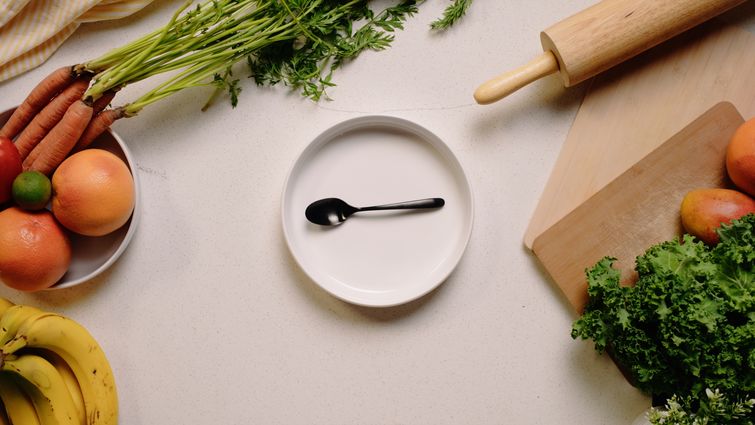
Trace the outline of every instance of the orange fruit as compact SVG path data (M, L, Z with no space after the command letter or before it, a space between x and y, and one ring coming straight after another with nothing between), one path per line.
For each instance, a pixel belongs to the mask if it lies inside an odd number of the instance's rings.
M72 252L69 240L64 230L55 220L52 214L47 210L31 212L17 207L12 207L0 212L0 280L9 287L24 291L35 291L50 287L58 281L66 272L70 264Z
M680 210L682 224L686 232L711 245L716 245L719 241L717 230L721 224L729 224L731 220L740 218L747 214L755 212L755 201L744 193L734 190L719 188L711 188L709 189L698 189L688 192L683 199Z
M133 178L127 165L113 153L99 149L86 149L68 157L57 169L52 178L52 212L62 225L72 231L87 236L101 236L113 232L125 224L131 215L135 202L135 191Z
M729 176L734 184L740 189L752 196L755 196L755 118L752 118L741 125L735 132L727 147L726 160L726 165Z

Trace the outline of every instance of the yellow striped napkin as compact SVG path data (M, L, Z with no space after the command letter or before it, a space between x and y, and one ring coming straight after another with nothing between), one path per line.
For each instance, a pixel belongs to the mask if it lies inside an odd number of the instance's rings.
M131 15L149 4L151 0L0 0L0 82L29 70L43 63L78 27L82 23L116 19Z
M5 25L9 21L27 4L29 0L0 0L0 27Z

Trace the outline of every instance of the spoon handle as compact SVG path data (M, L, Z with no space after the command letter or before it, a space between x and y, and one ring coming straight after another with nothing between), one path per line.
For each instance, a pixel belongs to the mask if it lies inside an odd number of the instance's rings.
M359 208L359 211L391 210L408 209L419 209L438 208L444 206L445 202L443 198L427 198L423 199L403 202Z

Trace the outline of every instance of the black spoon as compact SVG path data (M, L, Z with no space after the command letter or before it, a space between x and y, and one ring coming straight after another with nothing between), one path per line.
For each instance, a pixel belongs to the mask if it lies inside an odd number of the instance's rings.
M310 222L320 225L334 225L342 223L350 216L357 212L384 210L421 209L439 208L444 206L445 202L443 198L430 198L404 202L358 208L350 205L344 201L338 198L325 198L312 203L306 208L305 215Z

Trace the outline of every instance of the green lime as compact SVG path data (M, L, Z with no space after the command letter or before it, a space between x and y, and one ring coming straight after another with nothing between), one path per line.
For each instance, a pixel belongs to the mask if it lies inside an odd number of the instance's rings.
M51 183L49 178L40 172L36 171L25 171L18 175L14 180L12 184L12 195L15 202L22 208L28 210L39 210L45 208L51 196Z

